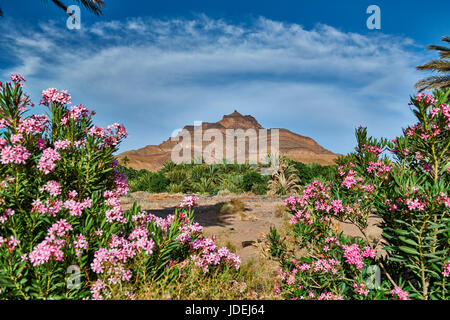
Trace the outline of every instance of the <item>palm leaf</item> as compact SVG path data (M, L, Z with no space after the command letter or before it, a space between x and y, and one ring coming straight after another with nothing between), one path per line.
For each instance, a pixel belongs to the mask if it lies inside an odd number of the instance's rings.
M422 65L415 67L419 70L424 71L431 71L436 72L441 74L428 77L419 81L415 84L415 88L421 91L426 90L437 88L441 88L445 89L450 88L450 61L445 59L450 58L450 47L443 46L437 45L429 45L428 48L430 50L438 51L441 58L432 60ZM444 36L441 40L446 42L450 42L450 36Z

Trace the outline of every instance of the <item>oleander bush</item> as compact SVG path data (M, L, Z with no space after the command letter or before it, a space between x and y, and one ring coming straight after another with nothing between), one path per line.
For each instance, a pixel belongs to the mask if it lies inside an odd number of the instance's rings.
M185 264L193 264L205 274L239 267L240 259L225 248L218 248L213 240L202 235L202 227L193 221L193 208L197 199L188 195L173 214L163 219L142 211L135 203L129 211L121 210L120 197L126 195L129 189L125 175L117 171L118 164L113 155L127 134L123 125L114 124L105 129L92 124L94 112L81 105L68 107L72 97L65 91L52 88L43 91L41 103L47 110L46 114L27 115L28 108L34 106L30 99L23 91L24 78L19 75L12 75L10 82L0 84L0 299L114 299L133 298L137 291L147 283L175 279Z
M450 91L438 90L433 95L420 93L410 100L411 109L417 119L417 123L403 130L403 135L390 141L384 139L378 140L367 136L367 129L362 127L356 130L357 146L354 152L337 160L338 168L337 179L331 183L313 182L304 188L299 197L289 197L284 204L292 214L290 235L283 237L273 228L268 238L272 255L280 260L281 266L276 292L286 298L305 299L448 299L450 264L449 170L450 142L449 132L450 112L449 98ZM368 216L374 214L384 218L381 226L386 244L383 248L387 256L375 255L382 249L380 242L374 243L366 234ZM334 220L350 222L360 229L363 238L350 238L337 231L333 224Z

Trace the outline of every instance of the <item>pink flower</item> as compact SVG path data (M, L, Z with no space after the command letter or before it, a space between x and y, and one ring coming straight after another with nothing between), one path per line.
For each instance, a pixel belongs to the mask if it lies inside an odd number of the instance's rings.
M11 82L12 80L16 85L21 86L23 86L23 83L21 82L25 82L25 80L22 75L16 74L12 74L10 78L11 78Z
M407 205L409 210L416 210L423 211L425 208L425 203L420 202L418 199L407 199L406 202Z
M369 294L369 290L365 289L365 284L363 283L359 284L359 285L355 283L354 283L353 287L358 294L361 295L367 296Z
M83 250L87 249L89 248L89 244L84 235L80 234L79 234L74 241L73 246L76 250L76 255L77 257L81 255Z
M178 205L178 207L182 208L189 207L187 208L191 208L195 206L196 206L196 202L199 198L196 196L186 196L182 202Z
M338 214L340 212L344 212L344 207L343 209L342 201L340 200L333 200L331 203L334 213Z
M366 258L371 257L369 258L374 258L376 254L375 252L376 251L372 249L368 246L365 246L364 249L364 251L362 251L361 256Z
M346 258L346 262L352 265L355 265L357 269L361 269L364 265L363 261L362 260L361 250L357 244L353 244L350 246L346 245L342 245L345 251L344 257Z
M58 182L54 181L49 181L41 188L41 192L43 191L47 191L51 194L49 195L55 196L59 195L61 192L61 187Z
M71 100L71 96L67 93L66 89L59 92L56 88L49 88L49 89L42 91L42 99L40 103L47 106L51 103L69 104L71 103L70 98Z
M68 200L67 199L64 203L64 208L68 209L71 215L74 216L81 216L82 212L82 210L86 207L82 204L84 203L80 203L72 199Z
M444 277L449 277L450 273L450 261L445 262L444 260L444 269L442 273Z
M11 142L13 143L17 143L19 142L23 139L23 135L19 133L20 134L12 134L10 138Z
M397 286L390 292L393 297L397 296L400 300L411 300L408 297L408 293L404 291L399 287Z
M46 174L47 174L54 171L55 167L55 163L54 162L59 160L62 158L61 157L57 151L51 148L46 148L43 152L42 156L40 157L39 162L37 166L38 169Z
M0 154L1 158L0 162L3 164L13 163L18 164L25 164L26 161L30 156L31 155L25 147L21 145L18 145L13 147L11 146L6 146L2 149Z
M70 147L70 141L66 140L59 140L54 142L55 148L57 150L63 150L69 147Z

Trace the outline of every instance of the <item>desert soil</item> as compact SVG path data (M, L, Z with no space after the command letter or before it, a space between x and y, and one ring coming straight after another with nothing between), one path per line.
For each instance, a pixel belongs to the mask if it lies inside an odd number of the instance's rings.
M290 214L284 213L280 209L286 197L271 197L251 195L219 195L213 196L199 195L198 206L195 211L194 220L202 225L207 236L215 235L219 245L230 247L241 257L243 263L252 260L256 260L262 257L265 238L265 234L269 232L271 226L279 228L286 224ZM134 192L121 199L123 209L129 209L135 201L143 209L157 216L163 217L173 213L176 207L185 197L181 194L153 194L145 192ZM234 199L241 200L245 205L245 209L239 213L223 215L219 212L223 204ZM365 233L376 244L381 238L381 230L377 225L381 219L373 215L369 219L369 225ZM352 224L338 222L338 228L348 235L362 237L361 232ZM382 250L377 250L377 254L383 254Z

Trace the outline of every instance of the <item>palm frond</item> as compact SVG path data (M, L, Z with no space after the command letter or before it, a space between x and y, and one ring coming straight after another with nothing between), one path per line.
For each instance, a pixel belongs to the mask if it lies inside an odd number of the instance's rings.
M85 8L97 15L99 15L103 14L102 9L103 6L104 8L104 1L102 0L77 0L77 2L81 3Z
M449 89L450 87L450 75L445 75L447 76L431 76L426 78L419 81L415 84L415 88L420 91L421 91L438 88Z
M421 91L426 90L437 88L450 88L450 60L446 60L450 58L450 47L438 45L429 45L428 48L430 50L438 51L441 58L432 60L422 65L416 66L417 70L426 71L432 71L440 74L428 77L419 81L415 84L415 88ZM446 42L450 42L450 36L444 36L441 40Z
M417 67L418 70L429 70L441 72L450 72L450 61L449 61L438 59L427 62L423 65Z
M99 15L103 14L102 9L104 6L104 0L75 0L82 5L88 10L95 14L95 15ZM63 2L59 0L51 0L55 5L66 12L67 12L67 5ZM70 12L69 15L71 15Z

